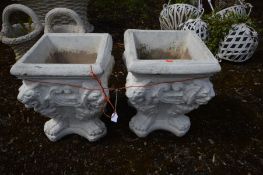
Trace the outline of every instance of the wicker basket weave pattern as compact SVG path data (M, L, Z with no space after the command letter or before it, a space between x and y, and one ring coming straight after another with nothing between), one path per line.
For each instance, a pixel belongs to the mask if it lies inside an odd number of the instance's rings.
M222 59L234 62L243 62L251 58L256 49L258 45L258 35L256 31L252 28L243 23L242 24L234 25L233 26L229 33L220 44L218 53L217 55L218 59Z
M191 5L187 4L174 4L170 5L164 4L163 10L161 12L159 17L160 25L162 30L175 30L179 29L179 25L187 21L188 19L193 18L197 18L199 15L200 11L195 7Z
M198 18L196 19L190 19L181 25L180 24L180 29L183 30L190 30L194 32L204 41L206 41L208 37L209 33L208 32L208 27L207 23L205 23L202 19Z
M218 14L222 17L227 17L229 15L234 13L235 14L241 16L249 16L251 12L253 6L249 3L245 4L244 4L232 6L224 9L216 13Z

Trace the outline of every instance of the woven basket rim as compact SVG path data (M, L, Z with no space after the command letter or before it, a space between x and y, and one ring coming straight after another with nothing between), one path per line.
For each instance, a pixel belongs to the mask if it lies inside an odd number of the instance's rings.
M216 13L216 14L221 15L221 13L222 13L230 9L232 9L236 7L240 7L246 9L246 6L244 4L240 4L238 5L234 5L223 9L217 12Z
M171 4L167 5L169 4L163 4L166 5L166 8L170 6L189 6L194 8L198 10L198 8L193 5L184 3L174 3L176 4Z
M8 37L5 33L2 33L2 42L5 44L12 45L16 44L20 44L31 40L37 37L43 30L43 26L39 24L37 24L32 32L29 33L25 35L19 37L13 38ZM17 28L19 24L15 24L11 26L14 28Z

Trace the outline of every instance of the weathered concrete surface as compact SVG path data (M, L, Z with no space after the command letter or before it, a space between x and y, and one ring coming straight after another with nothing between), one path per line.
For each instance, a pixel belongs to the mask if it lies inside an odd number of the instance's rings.
M23 84L19 89L19 93L17 99L24 104L26 108L31 108L42 115L51 119L44 124L44 131L47 137L52 141L56 141L69 134L77 134L82 136L90 141L96 141L105 135L107 130L100 118L103 113L101 109L106 107L103 96L109 93L107 89L104 95L100 89L100 86L107 88L109 79L114 63L114 59L111 54L113 42L112 37L108 34L101 34L87 33L81 34L69 33L53 33L43 35L35 45L18 61L12 67L10 71L11 74L22 80ZM60 53L55 55L56 59L59 54L61 59L68 62L68 65L60 62L47 63L47 60L54 56L54 53ZM86 53L83 57L81 62L75 64L77 57L82 52ZM84 61L89 59L93 60L92 64ZM88 57L91 53L95 54L95 58ZM102 81L98 82L94 79L98 77ZM66 56L71 52L71 57ZM99 89L99 90L91 90L89 89ZM93 73L96 77L92 77Z
M141 30L129 29L125 31L124 38L125 51L123 57L128 73L126 80L126 87L138 85L139 87L130 88L126 89L126 95L129 99L130 104L136 108L137 114L130 120L129 125L130 129L139 137L145 137L150 133L156 130L164 130L169 131L179 137L185 135L189 129L191 124L189 118L186 114L202 105L207 104L215 95L212 84L209 79L214 74L221 70L219 63L199 37L190 31L145 30ZM168 52L168 58L173 57L174 52L179 53L176 59L167 61L164 57L167 57L162 55L158 57L158 52ZM188 55L189 59L185 59L185 55Z

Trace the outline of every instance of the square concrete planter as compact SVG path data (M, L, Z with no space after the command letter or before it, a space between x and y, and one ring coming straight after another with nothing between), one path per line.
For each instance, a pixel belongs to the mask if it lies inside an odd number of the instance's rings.
M127 89L126 93L130 103L137 109L137 113L131 120L129 124L131 130L140 137L145 137L151 132L158 129L166 130L171 132L178 136L182 136L190 129L190 120L185 114L197 108L201 105L206 104L215 95L212 84L209 79L214 73L219 72L221 68L218 62L206 46L196 34L193 34L189 31L162 31L158 30L154 31L144 30L127 30L124 37L125 47L125 51L123 57L128 70L128 73L126 85Z
M12 74L23 80L23 84L20 88L18 98L28 108L32 108L43 115L52 118L44 124L44 132L51 141L55 141L66 135L74 133L82 136L86 138L90 141L94 141L100 138L106 134L106 128L104 124L99 118L102 114L102 110L105 106L104 99L98 82L91 75L91 65L94 72L101 81L103 87L108 87L108 79L114 63L114 59L111 55L112 45L112 37L108 34L71 34L65 33L55 34L45 34L40 39L11 69Z

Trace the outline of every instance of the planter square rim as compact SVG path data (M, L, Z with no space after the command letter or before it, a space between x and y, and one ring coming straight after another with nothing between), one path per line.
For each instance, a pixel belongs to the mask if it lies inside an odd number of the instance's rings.
M112 58L111 54L112 48L112 38L110 34L106 33L47 33L42 36L24 56L11 67L10 73L16 76L21 79L28 78L45 78L49 79L53 77L54 78L70 79L73 78L90 78L91 74L91 66L94 73L99 76L103 74L105 70L109 65ZM96 59L95 63L89 64L91 63L68 63L70 64L60 63L48 64L44 62L46 58L39 58L43 61L38 61L39 52L49 52L51 47L60 50L61 44L65 51L71 50L71 47L77 44L76 49L80 46L83 47L80 51L84 51L88 52L90 51L88 47L90 44L93 48L92 53L96 52ZM54 39L58 39L62 41L61 43L58 42L54 44ZM92 46L95 44L91 42L96 42L96 46ZM46 42L49 44L42 44Z
M190 74L212 74L220 71L221 69L220 65L219 65L218 61L207 47L203 41L195 34L190 31L172 30L145 30L129 29L125 31L124 39L125 45L124 60L128 70L130 72L141 74L171 74L169 75L176 74L181 74L185 75ZM148 35L152 43L157 43L157 46L160 40L164 40L168 37L172 37L176 35L184 35L190 38L191 43L195 46L191 49L200 55L203 55L203 57L197 57L193 59L187 60L180 59L176 60L169 61L161 59L155 60L142 60L138 58L136 39L138 40L142 40L143 35ZM143 34L137 38L135 36L139 34ZM155 37L156 34L159 37Z

